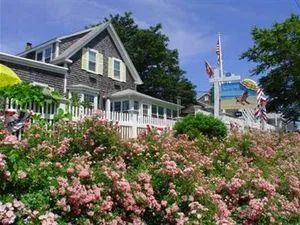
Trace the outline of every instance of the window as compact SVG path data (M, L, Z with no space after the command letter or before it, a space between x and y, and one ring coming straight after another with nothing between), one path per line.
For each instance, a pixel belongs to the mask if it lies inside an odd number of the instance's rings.
M125 101L123 101L122 104L122 111L124 112L125 110L125 112L129 110L129 101L127 100Z
M139 108L139 102L138 101L134 101L134 110L138 110Z
M173 118L179 117L178 116L177 110L173 110Z
M89 50L88 55L88 70L95 72L96 72L96 52L93 50Z
M118 60L115 60L114 58L114 72L113 72L115 80L116 79L120 79L120 65L121 67L120 63L122 63Z
M84 94L84 101L92 103L94 103L94 95Z
M168 119L172 118L172 111L169 109L167 109L166 113L167 111L167 117Z
M164 118L164 108L160 106L159 105L158 110L159 118Z
M157 106L156 105L152 105L152 117L158 118L157 117Z
M84 94L84 103L83 101L84 106L88 108L92 108L94 105L94 97L96 96L88 94Z
M39 61L45 62L48 63L51 61L52 47L48 47L44 49L43 49L40 51L36 53L36 60Z
M44 58L44 62L49 63L51 60L51 48L46 48L44 54L45 54Z
M148 116L148 105L147 104L143 104L143 116Z
M119 100L118 102L114 102L114 111L120 112L121 110L121 103Z
M39 61L43 61L43 52L39 52L38 54L37 52L36 60Z

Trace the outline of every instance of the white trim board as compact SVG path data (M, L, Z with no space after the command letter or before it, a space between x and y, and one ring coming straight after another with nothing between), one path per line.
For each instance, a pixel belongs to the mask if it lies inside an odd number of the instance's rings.
M8 62L19 64L21 65L28 66L44 70L62 74L66 74L68 70L67 68L58 66L51 64L38 61L25 58L8 54L6 53L0 52L0 60L2 60Z

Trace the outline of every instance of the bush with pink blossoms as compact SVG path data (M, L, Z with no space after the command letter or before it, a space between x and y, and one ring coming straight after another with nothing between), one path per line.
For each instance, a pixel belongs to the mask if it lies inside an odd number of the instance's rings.
M185 136L175 137L170 133L158 134L154 131L146 135L142 135L136 140L121 140L118 135L118 127L102 119L98 114L79 122L59 122L50 131L41 126L32 125L25 131L23 140L9 143L0 139L0 224L121 224L178 224L300 224L300 202L299 185L300 169L299 160L300 138L299 134L279 134L254 131L244 134L236 133L222 140L201 136L191 141Z

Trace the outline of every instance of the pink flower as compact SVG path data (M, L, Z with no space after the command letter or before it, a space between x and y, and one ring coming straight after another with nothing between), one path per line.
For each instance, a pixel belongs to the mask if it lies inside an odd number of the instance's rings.
M40 220L42 225L57 225L59 224L55 221L58 217L58 215L51 213L53 212L49 212L44 215L40 216L39 215L39 220Z
M5 145L13 145L18 143L17 137L14 135L7 135L9 136L5 136L4 140L1 142Z
M184 169L183 173L187 176L191 174L193 172L193 168L189 167L188 167Z
M80 178L85 178L89 176L89 172L87 168L83 168L85 169L82 169L78 175Z
M23 171L19 170L18 172L17 170L17 175L19 179L23 179L26 178L27 174Z
M4 154L0 153L0 169L3 169L5 167L6 163L5 159L6 157Z
M105 200L102 204L101 209L102 212L107 212L111 211L113 204L112 198L109 196L107 196Z
M257 179L253 181L256 187L266 192L267 193L269 198L273 197L275 195L276 191L276 190L275 186L270 183L264 179L262 178L258 179Z

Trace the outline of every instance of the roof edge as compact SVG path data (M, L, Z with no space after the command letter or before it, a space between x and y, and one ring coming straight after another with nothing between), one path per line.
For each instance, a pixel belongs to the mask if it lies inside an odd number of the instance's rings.
M32 48L22 52L18 53L17 56L24 56L29 53L36 50L44 47L48 45L52 44L56 42L60 42L61 40L65 39L78 35L89 32L90 31L96 27L92 27L87 29L86 29L76 32L66 35L56 37L56 38L51 39L47 41L37 45Z
M180 107L182 110L184 107L184 106L174 103L167 101L154 97L151 96L131 89L125 89L125 90L113 93L108 96L112 99L120 97L123 97L121 96L116 96L114 95L120 94L124 94L124 98L126 96L132 96L134 95L145 98L158 102L170 105L177 107Z
M58 38L53 38L55 39L51 39L36 46L22 52L17 54L17 56L22 56L20 57L24 56L29 53L33 51L35 51L41 48L43 48L49 45L59 41Z
M59 64L60 63L65 62L65 60L70 58L71 57L77 52L85 45L88 43L95 37L105 29L107 28L108 24L108 23L100 25L97 27L95 27L93 31L87 34L74 43L68 48L60 55L56 58L51 61L51 63L55 64ZM95 29L99 28L98 29L98 30Z
M125 48L116 31L111 23L109 23L108 28L108 30L111 36L117 47L118 49L119 47L120 51L121 57L122 55L124 59L127 60L128 66L131 72L134 77L135 81L135 84L139 85L143 84L143 82L140 77L134 65ZM123 56L122 54L123 52Z
M8 62L14 63L26 66L33 67L39 69L45 70L62 74L67 74L65 73L69 70L67 68L54 65L47 63L37 61L21 57L5 53L1 52L0 53L0 60L2 60Z

